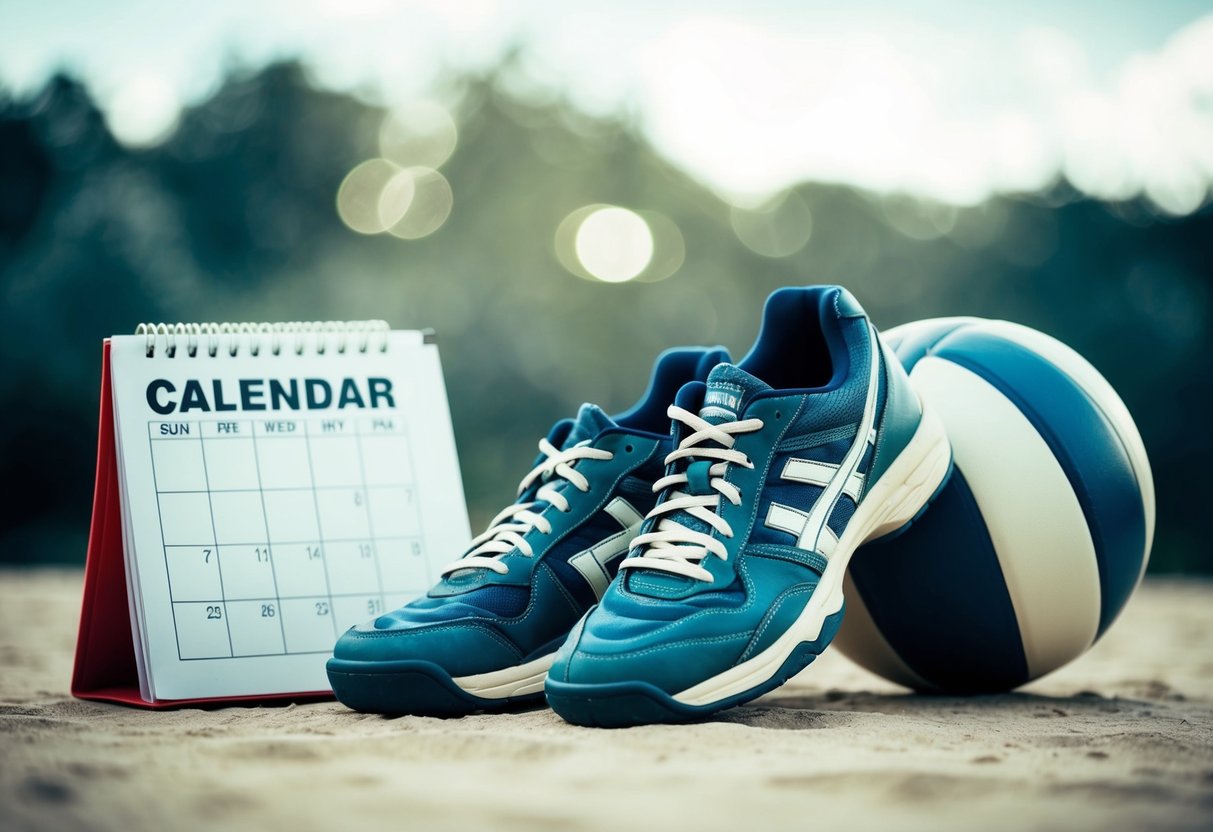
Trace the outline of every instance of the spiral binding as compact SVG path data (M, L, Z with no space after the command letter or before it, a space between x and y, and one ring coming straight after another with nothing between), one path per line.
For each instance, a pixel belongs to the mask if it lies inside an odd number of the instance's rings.
M302 356L310 346L316 354L323 355L331 348L341 355L351 351L366 353L372 350L387 352L389 324L382 320L363 321L333 321L262 323L140 323L134 333L146 337L146 357L154 357L158 350L170 358L183 354L195 358L201 351L213 358L223 349L233 358L243 351L257 357L264 348L276 357L286 349Z

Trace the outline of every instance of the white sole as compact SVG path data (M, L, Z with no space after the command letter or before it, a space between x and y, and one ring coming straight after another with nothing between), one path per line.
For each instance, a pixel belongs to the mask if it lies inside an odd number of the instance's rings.
M542 692L547 673L554 660L554 652L521 665L487 673L452 678L453 682L464 691L474 696L486 699L501 699Z
M807 605L795 622L775 642L760 653L728 670L674 695L675 701L692 706L708 705L748 691L768 680L776 673L799 644L817 640L827 618L841 610L843 605L843 579L852 554L864 543L896 531L912 520L942 484L951 460L951 449L942 421L923 403L921 421L911 441L862 501L830 556L827 566Z

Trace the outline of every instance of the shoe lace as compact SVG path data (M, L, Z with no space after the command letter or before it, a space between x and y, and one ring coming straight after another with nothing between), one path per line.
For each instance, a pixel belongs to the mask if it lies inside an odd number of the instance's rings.
M507 506L491 520L487 530L472 540L468 551L459 559L445 566L440 573L440 577L462 569L486 568L505 575L509 567L499 559L516 548L528 558L534 555L533 549L524 536L534 529L544 534L551 534L552 524L543 515L547 504L561 512L569 512L569 501L558 489L566 481L583 493L589 490L589 480L572 466L580 459L608 460L613 458L613 453L579 444L561 451L546 439L541 439L538 447L545 458L520 481L517 494L521 497L537 479L547 480L536 492L534 500Z
M722 496L735 506L741 503L740 489L725 479L730 464L753 468L753 462L742 452L734 449L735 435L762 429L764 422L755 418L713 425L696 414L672 405L667 412L671 419L681 422L692 430L664 460L667 466L680 459L715 460L707 470L712 493L692 494L678 488L690 484L687 469L663 477L654 483L653 491L668 490L645 519L661 518L652 531L637 536L632 543L633 550L640 549L640 554L623 560L620 568L648 568L711 582L714 578L701 564L709 553L727 561L727 548L720 538L684 525L668 515L681 511L702 522L727 539L734 535L731 525L717 513Z

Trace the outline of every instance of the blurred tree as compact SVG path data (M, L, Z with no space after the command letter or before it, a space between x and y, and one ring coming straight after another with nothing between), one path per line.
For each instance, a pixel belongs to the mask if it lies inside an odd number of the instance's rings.
M185 112L175 133L161 146L136 152L117 146L84 88L62 76L28 100L0 99L0 323L7 334L0 391L6 426L0 456L10 496L0 508L0 561L79 561L83 556L93 471L100 339L144 320L270 320L385 317L398 326L438 329L473 524L479 525L508 498L548 424L586 399L622 409L642 391L653 355L668 345L721 342L740 355L756 333L764 296L782 284L841 281L855 291L883 327L922 317L965 314L1013 319L1058 336L1088 357L1121 392L1143 431L1158 485L1159 524L1152 569L1213 571L1199 517L1210 488L1187 473L1213 464L1213 443L1200 418L1209 404L1213 210L1180 219L1159 218L1138 203L1107 205L1077 198L1063 183L1043 193L960 209L816 184L800 185L778 211L742 215L660 158L626 121L589 118L564 101L535 101L506 91L510 65L486 76L448 79L444 94L458 106L459 146L443 169L454 191L454 211L439 232L414 242L346 230L333 207L338 185L354 164L376 155L382 108L313 87L300 65L284 63L233 76L214 95ZM609 285L571 276L554 257L553 236L562 218L583 205L601 202L661 213L677 225L687 252L681 268L664 282ZM757 247L782 245L780 235L812 224L807 243L785 258L764 257L741 242L734 225Z

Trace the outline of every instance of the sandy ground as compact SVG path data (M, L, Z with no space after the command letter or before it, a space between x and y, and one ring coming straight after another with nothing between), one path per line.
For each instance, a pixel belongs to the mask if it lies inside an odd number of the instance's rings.
M830 653L785 687L755 703L696 726L660 726L614 731L574 728L544 709L452 720L361 716L334 703L156 713L74 700L67 693L79 602L80 572L0 573L0 829L158 829L609 830L912 829L1213 829L1213 583L1148 581L1103 642L1081 660L1019 693L976 698L921 697L907 694Z

